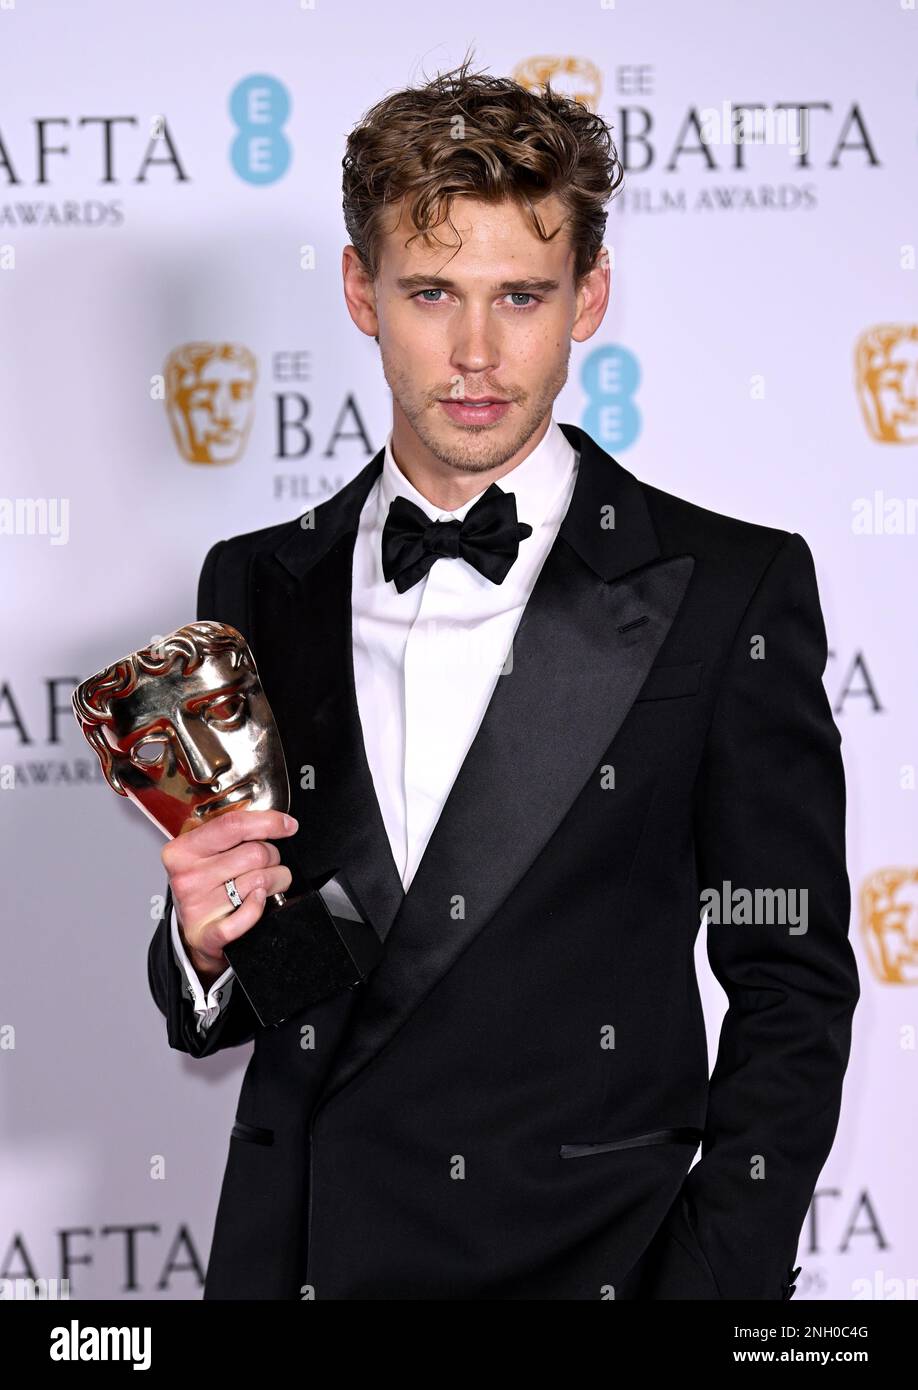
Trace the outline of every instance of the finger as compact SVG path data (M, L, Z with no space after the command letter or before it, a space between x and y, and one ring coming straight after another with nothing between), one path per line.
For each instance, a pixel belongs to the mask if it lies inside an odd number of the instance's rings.
M231 926L229 919L237 917L255 893L273 894L287 891L292 884L292 873L285 865L251 871L235 879L236 890L243 902L243 908L233 908L223 883L209 893L205 899L188 910L187 915L196 923L190 933L186 933L197 948L211 954L219 953L212 943L219 942L223 929Z
M224 852L196 862L193 867L178 871L172 875L173 885L179 887L186 897L202 901L212 889L223 884L229 879L237 879L248 872L267 869L281 862L280 849L272 843L263 841L251 841Z
M214 888L249 871L268 868L280 862L280 852L276 845L262 841L251 841L217 855L194 861L186 867L173 868L169 874L174 899L185 905L186 915L191 915L190 909L196 904L205 903Z
M205 928L200 937L199 948L208 955L218 958L226 945L242 936L258 922L263 914L266 898L265 890L260 888L252 891L244 901L242 907L230 912L228 918L221 918Z
M221 853L241 843L256 839L269 840L285 838L296 833L299 825L295 818L277 810L259 811L242 809L226 812L176 837L163 848L162 861L170 871L184 867L200 859Z
M261 888L269 895L277 893L286 893L292 885L292 874L290 869L282 864L268 868L245 873L234 879L238 894L244 900L254 891ZM225 887L222 883L218 891L228 900Z

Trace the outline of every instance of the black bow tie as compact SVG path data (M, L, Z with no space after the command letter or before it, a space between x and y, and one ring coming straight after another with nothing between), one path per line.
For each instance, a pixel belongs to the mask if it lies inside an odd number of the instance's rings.
M517 521L515 496L492 483L462 520L432 521L422 509L403 496L397 496L391 504L382 533L382 565L386 581L394 580L399 593L404 592L425 576L437 559L461 557L494 583L502 583L518 555L519 541L532 534L532 526Z

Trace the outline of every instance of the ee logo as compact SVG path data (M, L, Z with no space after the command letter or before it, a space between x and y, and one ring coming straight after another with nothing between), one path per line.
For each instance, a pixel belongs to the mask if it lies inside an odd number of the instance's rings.
M632 445L640 432L641 414L633 399L641 380L640 366L634 354L620 346L605 346L595 350L586 358L581 371L581 383L589 401L583 420L583 427L607 453Z
M290 100L287 90L276 78L262 74L255 74L242 79L231 92L230 112L238 133L231 147L231 163L238 176L251 184L262 185L273 183L283 176L290 164L291 148L282 128L289 118Z

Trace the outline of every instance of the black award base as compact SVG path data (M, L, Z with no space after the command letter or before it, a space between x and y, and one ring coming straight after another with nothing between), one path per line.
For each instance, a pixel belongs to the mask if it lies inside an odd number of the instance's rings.
M333 916L318 892L311 890L278 906L269 898L261 919L241 937L224 948L224 954L261 1025L276 1026L290 1016L342 990L353 988L367 978L380 957L383 946L371 925Z

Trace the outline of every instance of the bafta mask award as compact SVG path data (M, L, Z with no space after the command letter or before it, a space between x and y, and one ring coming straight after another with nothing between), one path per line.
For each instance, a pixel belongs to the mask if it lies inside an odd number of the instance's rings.
M133 802L169 837L181 835L212 818L241 807L290 811L290 788L280 736L245 638L233 627L219 622L198 620L117 661L80 684L71 695L74 712L85 737L96 752L110 787ZM379 940L367 925L334 918L316 891L287 900L282 892L269 897L259 922L225 947L225 955L260 1022L266 1027L365 979L378 957Z

